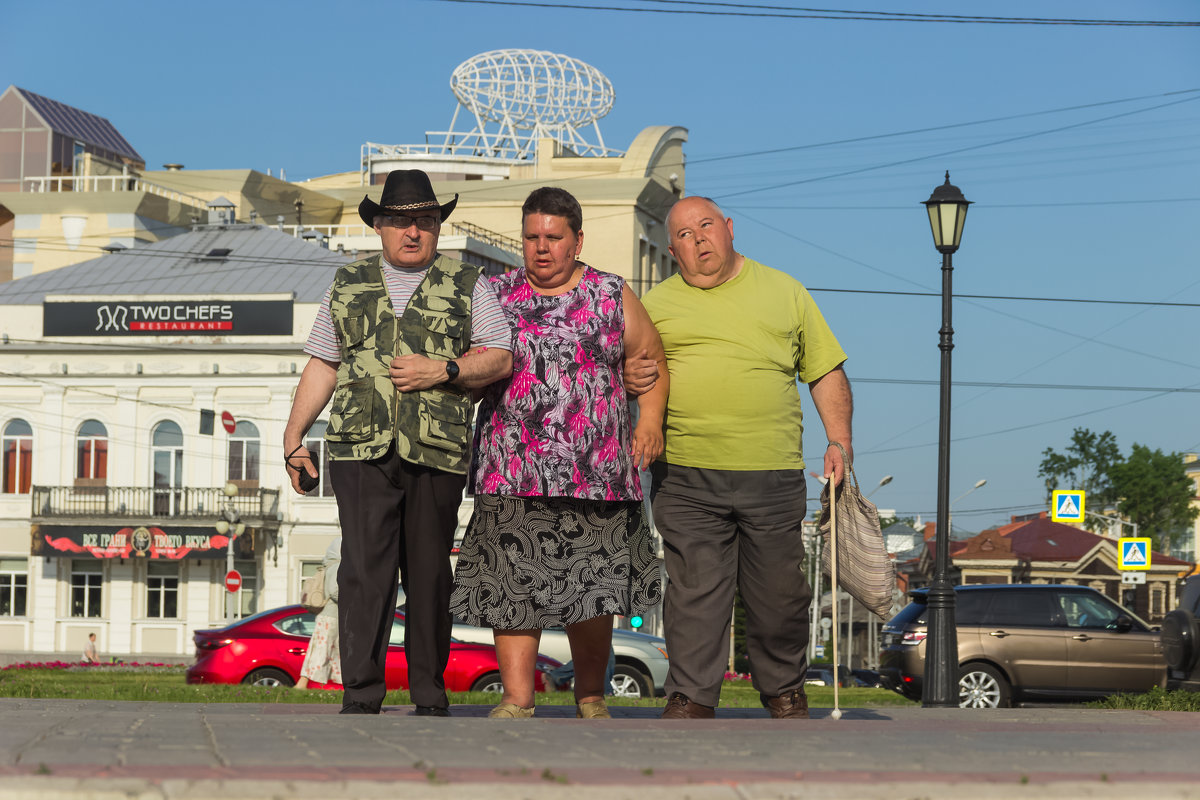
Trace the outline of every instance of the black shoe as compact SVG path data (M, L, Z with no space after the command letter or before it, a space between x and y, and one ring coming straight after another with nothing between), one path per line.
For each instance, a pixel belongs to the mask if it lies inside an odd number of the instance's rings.
M361 703L356 702L352 702L343 706L339 714L361 714L376 715L380 714L380 709L371 707Z
M417 716L446 717L451 716L447 707L439 706L426 706L416 705L414 713Z

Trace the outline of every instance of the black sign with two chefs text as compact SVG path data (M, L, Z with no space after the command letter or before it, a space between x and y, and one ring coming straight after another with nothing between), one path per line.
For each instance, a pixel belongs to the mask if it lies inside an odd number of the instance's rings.
M293 305L291 300L148 300L68 301L46 301L43 305L43 336L162 336L185 335L292 335Z

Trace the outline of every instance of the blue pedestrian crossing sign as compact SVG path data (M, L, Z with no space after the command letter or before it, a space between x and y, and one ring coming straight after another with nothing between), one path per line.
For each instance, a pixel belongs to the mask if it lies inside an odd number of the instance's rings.
M1057 490L1052 493L1051 515L1052 521L1066 523L1077 522L1083 522L1085 513L1085 492L1081 490Z
M1118 565L1120 570L1149 570L1151 566L1151 539L1144 537L1123 537L1118 540Z

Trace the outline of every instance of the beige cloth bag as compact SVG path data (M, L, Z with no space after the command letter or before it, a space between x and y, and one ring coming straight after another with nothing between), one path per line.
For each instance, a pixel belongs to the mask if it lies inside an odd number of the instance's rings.
M841 452L845 466L845 478L837 493L837 575L840 586L859 602L882 619L887 619L891 610L895 585L895 570L882 536L877 508L862 495L857 479L845 450L840 444L835 443ZM818 522L818 530L823 538L822 565L824 574L831 574L831 546L830 483L826 482L821 495L822 510Z

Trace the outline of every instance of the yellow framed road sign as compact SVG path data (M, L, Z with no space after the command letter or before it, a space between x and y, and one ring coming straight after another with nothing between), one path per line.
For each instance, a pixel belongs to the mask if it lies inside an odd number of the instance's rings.
M1085 507L1085 492L1081 490L1057 490L1052 493L1051 515L1052 521L1066 523L1080 523L1084 521Z
M1118 565L1120 570L1149 570L1151 566L1151 539L1146 537L1123 537L1118 540Z

